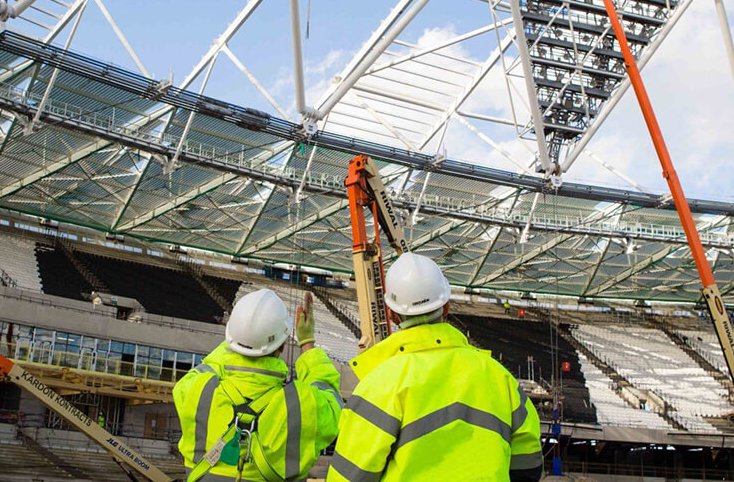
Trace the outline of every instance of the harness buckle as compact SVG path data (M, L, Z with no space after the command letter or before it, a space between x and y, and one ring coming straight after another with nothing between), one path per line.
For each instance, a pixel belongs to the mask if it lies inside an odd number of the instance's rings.
M250 424L249 428L245 429L242 429L238 426L237 430L240 435L239 440L239 444L241 449L246 444L247 446L245 456L240 455L240 458L238 464L238 470L241 475L244 465L250 461L251 457L252 434L255 430L256 420L253 420Z

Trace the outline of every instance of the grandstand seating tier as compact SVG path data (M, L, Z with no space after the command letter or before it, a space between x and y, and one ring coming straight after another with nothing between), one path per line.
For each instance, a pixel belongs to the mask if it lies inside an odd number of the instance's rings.
M210 275L202 275L204 280L214 286L217 290L228 302L233 304L237 293L242 282L240 281L228 279Z
M551 334L548 324L515 320L504 320L464 314L455 315L469 331L469 338L481 348L491 350L493 357L499 361L512 373L521 378L544 379L550 381L553 372L552 365ZM563 420L576 422L595 423L597 418L589 400L589 395L576 351L564 338L554 336L553 341L558 343L558 359L560 363L568 362L571 370L562 374ZM532 357L535 374L528 376L528 357ZM543 407L538 407L541 412Z
M77 270L73 264L63 252L49 245L37 243L35 250L35 254L41 279L42 289L44 293L67 298L81 300L86 300L85 294L89 294L93 289L91 285L86 280Z
M174 317L214 323L218 322L224 312L194 278L185 272L133 262L118 260L102 256L77 251L76 255L95 273L114 294L137 299L143 306L147 312Z
M0 268L4 270L17 284L19 288L29 289L39 291L42 289L40 279L38 273L38 268L34 252L35 248L35 242L30 240L0 233Z
M692 360L682 349L677 346L661 331L632 325L628 326L603 326L579 325L573 329L573 336L581 342L598 357L613 368L636 388L650 390L667 402L673 408L668 412L672 418L689 430L699 432L717 432L716 428L702 417L718 417L732 410L727 400L728 393L723 387Z
M697 330L681 330L678 333L687 345L692 348L706 360L724 374L728 374L728 368L722 352L721 346L715 333L707 331Z
M586 385L589 391L590 400L596 410L598 424L630 427L668 430L672 428L661 416L656 413L634 408L627 404L612 388L613 381L582 354L578 354L582 371L586 380Z

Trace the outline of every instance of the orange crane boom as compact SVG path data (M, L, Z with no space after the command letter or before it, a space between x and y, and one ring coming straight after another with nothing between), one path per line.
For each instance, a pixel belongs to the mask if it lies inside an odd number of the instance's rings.
M624 57L626 68L657 154L663 169L663 176L667 182L703 285L702 293L710 312L714 325L731 376L734 380L734 333L719 290L710 267L693 218L679 179L673 165L672 160L646 90L638 67L628 43L625 33L618 16L613 0L604 0L606 10Z
M361 155L353 158L349 163L349 170L345 183L348 193L353 240L353 265L359 308L361 335L358 348L363 351L388 336L391 331L384 301L384 271L379 232L379 227L383 229L391 246L400 254L409 250L399 218L388 193L380 178L379 172L371 158ZM369 239L365 214L365 207L371 211L374 219L374 239Z

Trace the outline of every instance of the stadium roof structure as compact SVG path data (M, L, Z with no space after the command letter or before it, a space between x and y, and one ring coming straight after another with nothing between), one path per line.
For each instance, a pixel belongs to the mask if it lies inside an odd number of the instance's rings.
M473 1L487 13L487 25L428 48L400 40L400 34L429 1L400 0L317 105L304 114L321 129L311 134L260 86L259 90L276 111L277 116L202 95L188 90L200 75L205 86L218 55L240 62L227 44L262 2L251 0L221 34L183 82L176 86L150 77L129 45L123 41L143 73L137 73L53 45L62 29L75 29L88 1L38 0L25 16L36 27L32 33L8 30L0 34L0 208L145 240L199 248L241 257L351 272L351 235L344 180L349 159L358 153L374 156L402 214L413 249L438 260L452 284L469 287L582 296L694 302L700 298L700 282L670 197L647 192L569 183L554 188L538 170L569 169L629 85L600 0ZM621 5L636 55L644 66L692 0L629 0ZM731 226L734 204L691 199L703 242L724 295L734 290ZM517 170L510 171L438 155L448 125L462 125ZM528 107L511 120L468 110L472 96L492 74L507 82L508 97ZM495 47L482 62L462 58L452 47L482 37L495 40ZM507 128L530 153L530 160L517 158L492 139L496 128ZM42 22L33 15L54 18L53 26ZM256 87L258 81L240 64Z

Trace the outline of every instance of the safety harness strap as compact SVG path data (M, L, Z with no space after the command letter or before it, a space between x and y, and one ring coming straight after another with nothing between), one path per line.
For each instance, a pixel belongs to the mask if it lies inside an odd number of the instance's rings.
M273 397L282 387L278 385L272 388L257 398L245 404L236 407L237 410L241 410L245 413L235 413L235 417L228 427L225 433L219 439L218 443L229 444L238 434L238 424L244 415L243 421L249 423L260 415L261 412L266 408ZM218 459L211 462L214 459L206 456L210 453L208 451L196 464L186 478L186 482L195 482L208 473L212 466L216 464ZM252 433L252 440L257 442L252 444L251 450L257 445L259 449L259 439L256 438L256 433ZM257 469L262 471L259 466L256 461ZM277 479L272 482L280 482ZM216 446L209 450L214 450Z
M259 435L255 432L252 438L252 448L251 454L254 462L258 470L265 479L269 482L284 482L284 480L273 468L269 462L264 452L259 439Z

